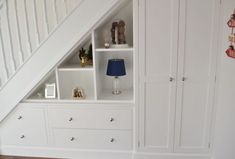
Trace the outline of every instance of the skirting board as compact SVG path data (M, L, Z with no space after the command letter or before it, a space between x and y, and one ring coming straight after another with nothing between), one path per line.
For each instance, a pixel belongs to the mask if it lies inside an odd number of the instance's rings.
M22 156L30 156L41 157L56 158L60 158L79 159L132 159L133 155L131 151L111 151L99 150L101 151L95 150L94 151L88 150L66 149L52 148L24 147L8 146L7 146L2 146L0 152L1 155L5 155Z
M157 153L159 154L151 153L144 153L139 152L135 153L133 158L136 159L211 159L211 156L209 155L193 154L187 154L171 153Z
M145 153L129 151L117 151L93 150L84 150L70 149L48 148L28 147L6 146L2 146L0 152L1 155L32 156L40 157L59 158L81 159L211 159L210 155L191 154L187 154L165 153L157 153L159 154L151 153Z

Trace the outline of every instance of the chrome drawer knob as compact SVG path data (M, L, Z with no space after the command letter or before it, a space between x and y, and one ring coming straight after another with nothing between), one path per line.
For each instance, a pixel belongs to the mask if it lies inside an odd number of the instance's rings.
M114 138L111 138L110 141L111 142L113 143L115 140Z
M72 121L73 120L72 116L70 119L69 117L69 121Z
M22 139L25 138L24 134L23 136L22 134L20 138Z
M70 141L74 141L75 139L73 136L70 140Z
M114 118L110 118L110 122L113 122L114 120Z
M169 80L171 82L175 79L172 77L170 77Z
M182 81L185 81L187 78L186 77L182 77Z
M21 115L20 116L19 115L17 119L19 120L23 118Z

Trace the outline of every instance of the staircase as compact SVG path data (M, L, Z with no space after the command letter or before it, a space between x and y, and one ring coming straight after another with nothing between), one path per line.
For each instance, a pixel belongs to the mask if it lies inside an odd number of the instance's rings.
M80 41L110 10L115 8L122 4L125 0L45 0L0 0L0 121L2 121L9 113L36 84L75 46L80 42Z

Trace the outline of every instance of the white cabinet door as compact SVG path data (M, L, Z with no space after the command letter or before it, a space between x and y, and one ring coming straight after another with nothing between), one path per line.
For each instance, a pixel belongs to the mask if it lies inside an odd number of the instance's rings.
M175 81L177 64L177 43L178 9L179 5L178 0L140 0L139 9L140 13L139 22L139 43L140 75L140 128L140 148L142 151L165 152L169 152L173 150L173 143L175 102L176 80Z
M178 80L176 118L175 152L206 152L209 148L209 138L211 123L212 103L215 79L215 69L216 45L217 36L218 32L217 27L218 26L217 22L218 16L215 11L218 6L217 0L180 0L180 16L179 43Z

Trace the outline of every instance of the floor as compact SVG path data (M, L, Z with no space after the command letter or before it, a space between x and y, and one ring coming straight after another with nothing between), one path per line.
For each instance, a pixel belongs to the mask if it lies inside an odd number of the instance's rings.
M48 158L39 158L35 157L37 158L31 157L24 157L10 156L1 156L0 154L0 159L50 159Z

